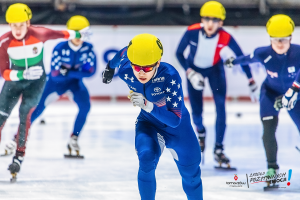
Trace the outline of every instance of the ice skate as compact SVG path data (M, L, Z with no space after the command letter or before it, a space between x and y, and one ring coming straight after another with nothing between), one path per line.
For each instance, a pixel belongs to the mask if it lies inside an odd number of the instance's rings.
M201 152L201 161L203 165L204 163L204 158L205 142L206 132L205 127L202 131L198 131L198 141L200 146Z
M20 156L16 157L18 156L14 156L13 159L12 164L9 165L8 169L10 172L12 176L11 180L9 181L12 183L16 182L17 180L17 173L21 172L20 171L21 165L24 158Z
M16 150L17 145L15 139L14 139L10 141L5 145L4 154L1 154L1 156L9 156L13 154Z
M279 185L277 183L276 185L276 180L275 178L272 180L266 181L267 185L268 186L264 187L264 191L273 191L278 189ZM270 168L269 168L266 174L266 176L272 177L276 177L277 172L278 174L278 169Z
M230 165L230 161L229 158L224 155L223 150L222 148L216 148L214 151L214 155L215 159L219 164L219 166L215 166L215 169L224 170L236 171L236 168L232 168ZM223 167L222 164L225 164L226 166L227 167Z
M82 159L85 157L81 155L80 156L79 150L80 152L80 148L77 141L78 139L78 137L74 135L72 135L67 146L69 153L70 154L65 154L65 156L64 154L65 158L78 158ZM75 151L76 153L76 155L72 155L72 151Z

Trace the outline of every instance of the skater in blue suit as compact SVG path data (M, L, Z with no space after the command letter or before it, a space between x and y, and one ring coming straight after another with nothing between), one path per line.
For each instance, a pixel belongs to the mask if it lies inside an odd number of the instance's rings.
M203 123L203 119L202 115L203 111L203 99L204 79L208 79L213 95L216 107L216 119L215 132L216 136L214 152L214 158L220 165L223 163L230 167L230 160L224 153L224 148L223 143L226 127L226 112L225 108L226 94L226 79L223 61L224 61L232 56L239 56L243 55L242 51L233 37L222 28L226 15L225 9L221 3L214 1L208 1L201 7L200 14L202 18L202 23L197 23L190 26L188 28L181 40L177 49L176 55L178 60L185 71L186 71L189 97L192 109L193 120L197 128L197 132L199 143L201 147L201 151L204 152L205 148L206 129ZM257 87L252 77L250 69L248 65L241 65L249 81L249 85L251 93L251 98L255 101ZM184 57L184 51L189 46L190 48L190 52L187 58Z
M291 44L291 36L294 30L294 21L288 16L280 14L270 18L267 24L267 31L270 36L271 44L270 46L256 48L251 55L238 57L237 59L231 58L225 62L228 67L231 67L235 64L247 64L255 62L260 62L266 67L267 76L261 87L260 100L260 115L263 126L263 141L266 152L268 171L268 175L274 175L279 168L277 161L277 144L275 134L278 123L278 118L279 110L283 107L287 108L290 115L300 132L300 103L296 103L299 99L298 94L300 86L300 45Z
M188 200L202 200L202 182L200 177L201 173L199 165L201 160L200 148L191 124L189 113L184 104L184 98L182 90L182 83L179 74L174 67L167 63L161 62L161 58L163 53L163 47L160 41L154 35L146 34L141 34L136 36L130 41L129 45L117 53L113 59L109 62L103 75L103 83L110 83L114 74L115 68L119 68L119 76L128 86L130 90L129 98L133 105L142 108L136 122L136 129L135 146L139 161L138 184L140 195L142 200L155 200L156 184L155 171L160 157L165 147L169 149L172 154L179 171L182 178L182 186L187 196Z

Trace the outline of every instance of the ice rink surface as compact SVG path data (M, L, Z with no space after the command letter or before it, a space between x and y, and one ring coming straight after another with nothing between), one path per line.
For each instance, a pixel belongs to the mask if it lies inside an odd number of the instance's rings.
M86 124L80 137L79 141L85 160L64 159L63 154L68 152L66 146L71 133L75 116L78 110L75 104L68 102L58 102L48 106L44 114L46 125L40 125L38 119L32 126L28 143L26 154L17 183L11 184L9 180L11 176L6 168L11 162L12 157L0 157L0 200L22 199L39 200L64 200L79 199L90 200L94 199L101 200L140 200L137 184L138 161L134 146L134 123L140 109L133 107L128 103L106 103L94 102ZM225 137L225 153L231 160L231 165L239 170L235 172L221 172L214 169L215 162L212 154L215 137L214 125L215 121L215 109L213 103L207 102L204 109L204 121L207 131L207 148L205 154L205 165L201 165L204 199L215 200L265 200L292 200L300 199L300 152L296 151L295 146L300 146L300 139L298 131L286 111L282 111L279 118L279 125L277 130L278 154L278 162L280 166L280 172L286 172L288 177L288 170L292 168L291 185L287 187L287 182L280 183L280 188L275 192L263 192L264 183L247 184L240 187L230 187L225 182L235 182L234 177L237 173L238 181L246 182L246 174L266 171L266 160L262 140L262 126L260 121L258 104L244 103L227 103L227 129ZM156 200L182 200L187 199L181 187L181 179L171 155L166 149L161 158L156 171L157 185ZM17 130L18 122L18 111L16 107L3 130L0 149L3 153L4 144L9 141ZM242 117L237 117L239 112Z

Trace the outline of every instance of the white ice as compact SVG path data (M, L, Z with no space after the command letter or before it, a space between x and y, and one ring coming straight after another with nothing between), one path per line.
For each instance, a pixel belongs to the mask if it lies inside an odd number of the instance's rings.
M40 125L38 119L32 126L25 158L21 171L18 175L17 183L13 184L9 182L11 176L7 169L12 157L0 157L0 200L10 199L51 200L89 199L110 200L140 200L137 184L138 161L134 146L134 125L139 109L132 106L128 103L104 103L94 102L86 124L79 139L79 143L82 149L81 153L85 156L85 160L72 160L63 158L63 154L68 152L66 146L72 130L74 120L78 109L72 102L57 102L48 107L43 115L47 125ZM246 182L246 174L266 171L266 159L262 141L262 127L259 115L259 108L257 104L243 103L233 103L227 103L227 129L225 139L225 154L230 157L232 166L237 168L238 172L221 172L214 169L215 162L212 155L215 133L214 129L215 117L215 109L213 103L205 103L204 120L208 133L207 140L207 149L205 153L205 165L201 165L204 199L217 200L221 199L236 200L261 200L265 199L280 200L300 199L300 152L296 151L295 146L300 146L300 139L298 131L286 111L282 111L279 118L279 125L277 130L278 154L278 162L280 166L280 172L287 172L292 168L291 185L287 187L286 182L279 184L281 188L274 192L263 192L264 183L250 184L250 187L244 186L240 188L227 186L225 182L234 182L234 174L238 174L238 181ZM181 186L181 180L175 164L170 153L166 150L161 158L156 171L157 185L156 200L182 200L186 198ZM9 141L17 130L18 122L18 109L15 107L2 133L2 138L0 150L3 151L4 144ZM241 117L237 117L236 113L241 113Z

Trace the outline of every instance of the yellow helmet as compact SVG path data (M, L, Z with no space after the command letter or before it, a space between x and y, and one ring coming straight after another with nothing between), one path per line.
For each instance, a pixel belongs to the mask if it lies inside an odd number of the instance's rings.
M10 5L6 12L6 21L9 23L19 23L27 21L31 19L32 17L32 13L30 8L25 4L20 3L16 3L11 5Z
M73 16L68 20L67 25L67 29L72 30L78 31L83 29L89 26L90 26L89 22L86 17L79 15L75 15L77 16Z
M127 53L128 59L133 63L140 66L144 66L151 65L155 63L160 60L163 54L163 46L160 41L156 36L150 34L144 33L145 34L140 34L134 37L130 42L128 46Z
M285 37L289 36L293 33L295 25L293 21L289 16L281 14L279 14L271 17L268 21L266 25L267 31L271 38L272 37L276 37L280 38L281 37Z
M213 17L218 18L222 20L225 20L226 16L226 12L224 6L220 3L216 1L208 1L201 7L200 12L200 16L203 17Z

